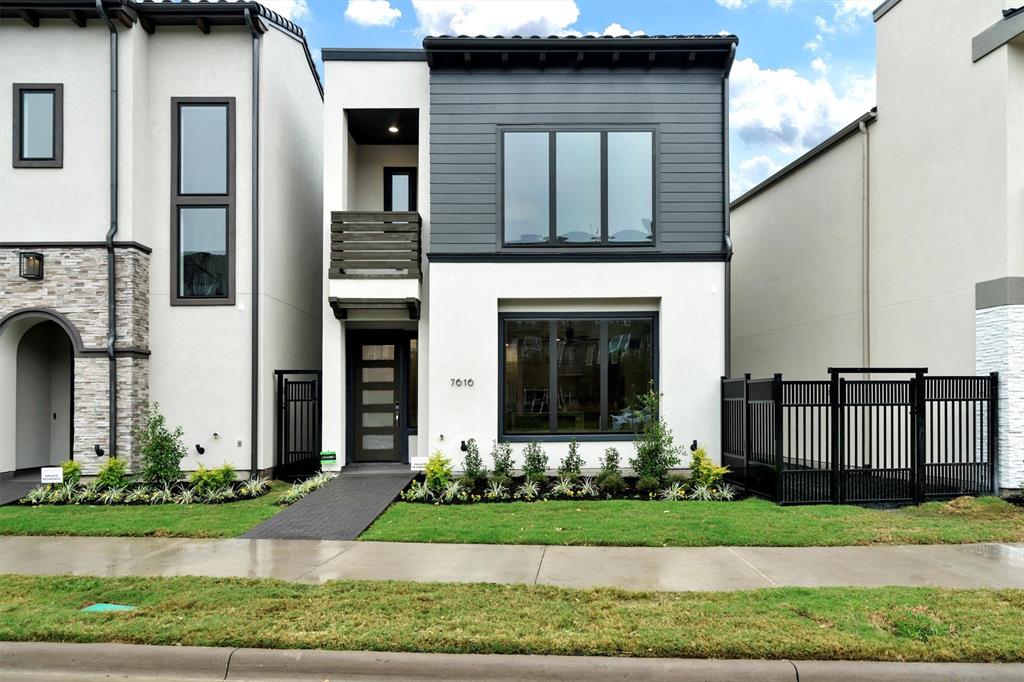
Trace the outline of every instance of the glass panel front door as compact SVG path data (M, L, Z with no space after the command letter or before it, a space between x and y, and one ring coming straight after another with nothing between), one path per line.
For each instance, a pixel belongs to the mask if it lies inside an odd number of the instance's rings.
M353 340L355 347L351 356L354 365L352 369L352 425L354 432L352 442L354 462L402 462L401 433L401 412L403 403L401 385L401 339L377 334L371 338Z

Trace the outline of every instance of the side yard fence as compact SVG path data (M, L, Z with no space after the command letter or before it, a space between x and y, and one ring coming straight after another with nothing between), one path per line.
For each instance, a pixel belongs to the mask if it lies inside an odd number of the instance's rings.
M997 482L998 372L987 376L926 376L926 368L829 368L829 380L784 380L780 373L768 378L721 379L723 463L730 468L729 480L781 504L840 503L919 503L927 500L994 493ZM886 376L880 379L846 379L845 374ZM911 375L910 379L888 378L893 375Z

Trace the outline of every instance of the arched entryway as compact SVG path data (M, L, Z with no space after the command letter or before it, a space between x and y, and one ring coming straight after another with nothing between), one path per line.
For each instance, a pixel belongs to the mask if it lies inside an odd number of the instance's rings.
M55 465L72 457L73 443L74 369L77 336L66 320L51 314L35 311L3 320L0 326L0 474L7 472L16 476L38 476L39 467Z

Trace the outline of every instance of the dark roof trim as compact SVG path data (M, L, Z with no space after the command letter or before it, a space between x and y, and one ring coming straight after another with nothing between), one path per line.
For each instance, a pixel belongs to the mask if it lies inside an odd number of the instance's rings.
M427 254L428 260L434 263L474 263L551 262L569 263L590 262L727 262L731 255L726 249L719 251L686 252L674 253L659 252L591 251L575 253L569 252L540 252L532 250L528 253L524 252L513 252L471 253L431 252Z
M884 0L872 13L873 21L876 22L883 16L900 2L900 0Z
M415 49L362 48L322 48L321 53L323 61L426 61L427 56L425 50Z
M861 123L871 126L877 119L877 109L872 109L807 152L760 183L738 197L730 203L730 210L734 210L744 203L748 201L829 150L857 132Z
M994 24L972 38L972 61L976 62L1024 33L1024 7L1016 9L1004 11L1003 17Z
M49 242L11 241L0 242L0 249L10 248L15 249L35 248L42 249L73 249L77 248L106 249L107 245L102 241L69 241L65 242L53 241ZM146 254L152 254L152 248L133 241L113 241L114 249L134 249Z
M323 87L302 28L294 23L257 2L249 1L203 0L199 2L156 2L152 0L102 0L105 11L114 20L129 29L137 23L148 33L155 31L157 26L196 26L205 33L218 26L235 26L246 27L246 11L257 18L256 31L264 34L268 28L263 21L301 43L312 75L322 98ZM27 16L34 19L33 26L38 25L38 19L57 19L74 22L80 26L92 19L100 19L95 0L4 0L0 6L0 18L23 19Z

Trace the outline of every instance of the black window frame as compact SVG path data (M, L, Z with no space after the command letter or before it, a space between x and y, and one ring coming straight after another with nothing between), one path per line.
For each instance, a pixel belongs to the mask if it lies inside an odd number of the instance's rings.
M171 143L170 220L171 230L170 305L175 306L217 306L234 305L236 301L236 157L235 97L172 97L171 102ZM226 215L226 245L227 271L226 294L222 296L182 296L179 291L180 210L189 208L224 208ZM185 106L214 106L225 107L227 112L226 169L228 177L225 193L215 194L182 193L180 179L181 108Z
M501 249L564 249L653 248L657 246L658 182L657 172L658 150L658 131L656 126L579 126L563 127L541 126L498 126L498 175L499 227L498 244ZM601 162L600 183L601 240L592 242L571 242L558 240L557 212L557 133L587 132L600 134L600 156ZM520 243L506 241L505 236L505 136L509 133L548 133L548 242ZM649 239L642 241L613 241L609 240L608 209L608 133L646 132L651 134L651 234Z
M417 167L383 167L383 211L393 211L392 203L393 199L392 194L393 190L392 179L395 176L409 176L409 192L410 206L409 211L413 212L417 211L417 193L416 189L417 177Z
M13 83L13 129L12 166L16 168L63 168L63 83ZM53 156L49 158L26 158L22 157L23 142L22 138L23 126L22 112L23 94L27 92L48 92L53 94Z
M499 440L507 442L567 442L574 439L581 442L632 441L635 437L635 431L562 432L553 431L556 422L557 406L549 403L549 428L548 432L522 433L507 433L505 429L505 322L511 320L548 321L550 325L549 345L555 334L554 330L558 322L577 320L600 321L602 342L600 349L601 414L599 429L606 429L609 423L608 402L608 373L607 322L617 320L646 319L651 321L652 354L651 366L653 390L659 391L660 357L660 320L658 311L586 312L522 312L502 312L498 314L498 392L497 431ZM553 353L549 347L549 395L557 395L557 353Z

